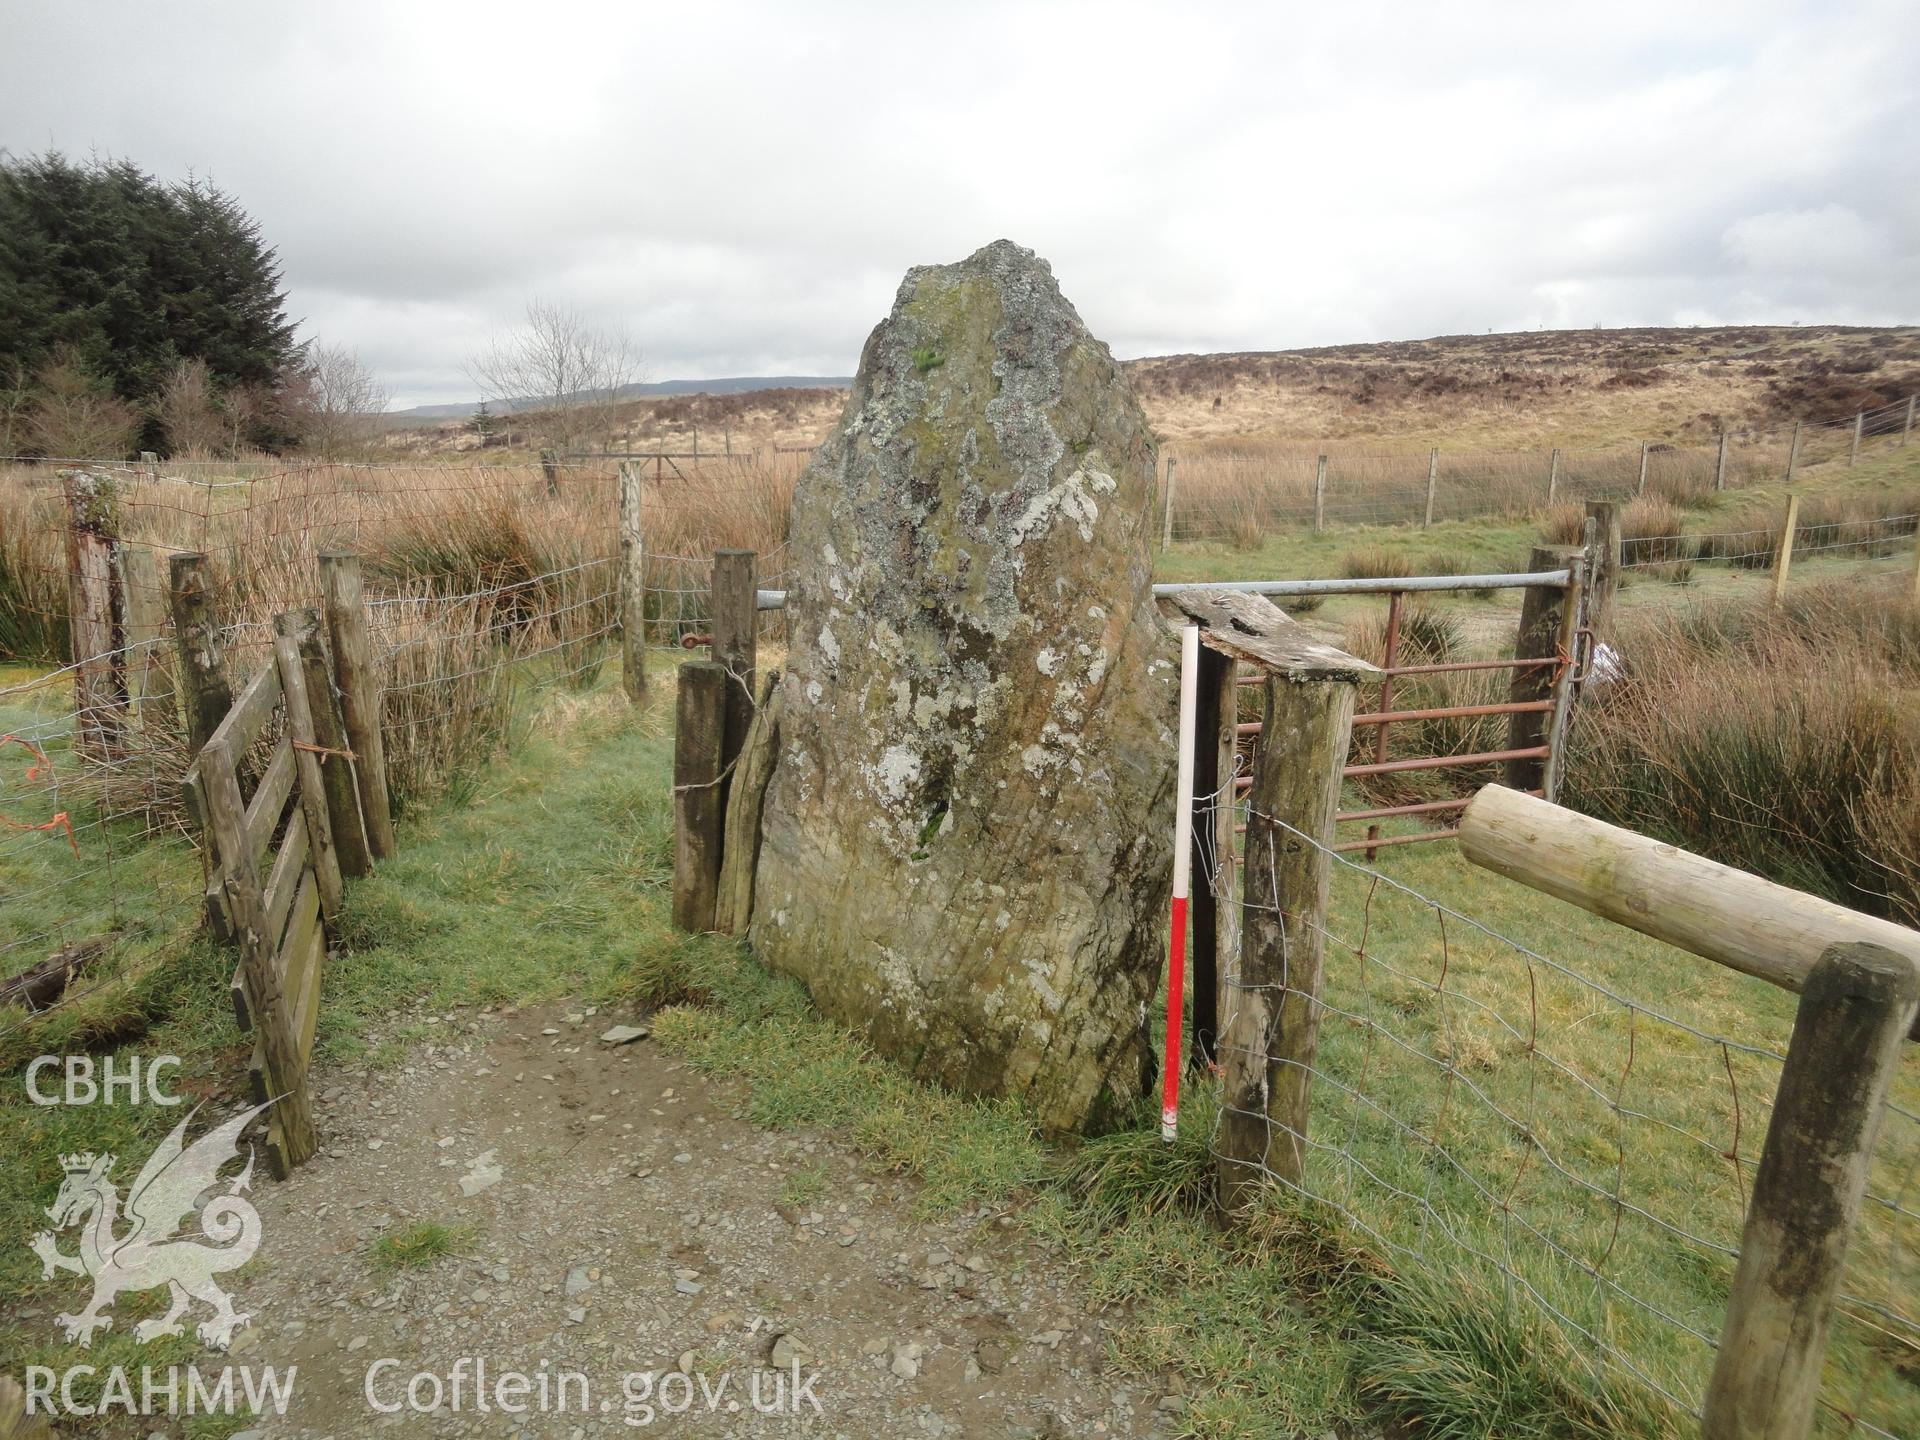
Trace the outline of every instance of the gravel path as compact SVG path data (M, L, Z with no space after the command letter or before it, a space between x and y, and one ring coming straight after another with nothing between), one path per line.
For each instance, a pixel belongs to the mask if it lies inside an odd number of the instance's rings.
M706 1082L641 1038L615 1044L600 1037L634 1017L563 1010L430 1017L446 1034L398 1069L318 1074L324 1152L288 1182L256 1190L266 1240L235 1292L254 1323L234 1344L234 1364L299 1366L296 1396L285 1417L266 1419L260 1434L345 1439L362 1434L604 1436L651 1429L707 1436L1155 1436L1176 1428L1182 1401L1104 1373L1106 1329L1121 1317L1091 1314L1069 1277L1007 1217L973 1213L931 1223L915 1215L913 1184L874 1172L852 1149L816 1133L760 1131L741 1119L744 1091ZM419 1268L381 1269L375 1243L425 1222L445 1223L464 1233L459 1251ZM530 1377L526 1413L477 1409L472 1361L483 1360L490 1406L507 1371ZM434 1376L415 1388L422 1408L381 1414L369 1400L404 1406L415 1374ZM540 1376L584 1375L562 1387L548 1380L549 1410L537 1413ZM470 1357L456 1409L451 1384L460 1358Z

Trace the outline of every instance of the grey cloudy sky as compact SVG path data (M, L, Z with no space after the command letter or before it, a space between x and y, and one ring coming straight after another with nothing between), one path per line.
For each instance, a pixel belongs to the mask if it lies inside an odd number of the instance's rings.
M1122 355L1287 347L1494 329L1711 322L1913 322L1920 316L1920 6L1908 0L1514 4L1163 4L637 3L342 0L297 5L219 0L0 0L0 146L123 154L164 177L203 172L241 198L279 248L302 331L355 347L405 404L471 397L461 362L535 295L573 303L632 329L654 378L849 371L904 271L1007 235L1045 254L1090 325Z

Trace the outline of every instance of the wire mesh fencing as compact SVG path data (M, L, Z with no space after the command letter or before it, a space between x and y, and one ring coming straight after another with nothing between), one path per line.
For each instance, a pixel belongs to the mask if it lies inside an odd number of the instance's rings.
M1228 441L1176 452L1165 499L1168 532L1173 540L1212 541L1252 549L1274 530L1344 526L1422 525L1493 517L1520 518L1571 503L1644 500L1676 502L1792 479L1803 466L1851 463L1910 443L1913 405L1902 401L1870 412L1764 433L1731 434L1699 443L1652 442L1634 445L1506 451L1469 451L1298 441Z
M1214 1152L1224 1162L1247 1166L1246 1126L1260 1134L1258 1175L1351 1228L1392 1267L1431 1278L1465 1304L1494 1308L1550 1341L1547 1363L1575 1365L1659 1429L1679 1429L1700 1416L1791 1026L1791 998L1432 852L1418 863L1426 888L1357 862L1271 814L1249 810L1227 789L1201 801L1200 835L1222 834L1221 816L1248 826L1243 855L1212 847L1206 878L1232 908L1238 936L1259 925L1281 940L1271 968L1222 952L1219 1062L1231 1073L1268 1073L1270 1094L1294 1085L1312 1096L1303 1131L1226 1091ZM1907 1056L1873 1153L1864 1212L1852 1238L1821 1398L1820 1434L1920 1435L1920 1062ZM1277 879L1305 854L1319 862L1330 884L1325 908ZM1441 886L1479 899L1481 914L1426 892ZM1307 1024L1316 1038L1306 1049L1273 1042Z
M121 971L195 923L202 870L180 788L192 755L170 568L176 555L203 555L211 639L233 696L271 659L276 615L321 603L320 554L345 551L361 557L372 665L383 692L382 721L390 788L401 807L428 801L503 742L528 684L581 687L615 659L622 611L619 519L622 461L597 459L516 466L220 465L29 465L0 470L0 764L0 984L98 941L103 968ZM730 545L759 551L762 583L784 585L786 494L804 456L770 470L756 461L627 468L641 500L646 644L675 645L709 627L712 551Z

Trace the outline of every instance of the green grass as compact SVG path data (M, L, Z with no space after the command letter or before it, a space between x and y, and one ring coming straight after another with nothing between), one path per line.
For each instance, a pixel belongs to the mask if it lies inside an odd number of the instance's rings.
M1338 874L1330 930L1349 939L1368 933L1367 962L1335 948L1326 993L1337 1014L1322 1033L1324 1073L1365 1091L1378 1111L1321 1087L1314 1133L1366 1163L1378 1182L1325 1155L1309 1166L1309 1185L1360 1221L1276 1194L1246 1230L1221 1232L1206 1213L1215 1094L1204 1081L1190 1084L1178 1144L1163 1146L1148 1122L1064 1152L1046 1146L1019 1105L974 1101L922 1087L813 1012L802 991L721 938L679 935L667 921L671 839L665 697L634 715L603 686L485 775L469 808L434 811L407 824L400 857L354 887L321 1013L321 1059L398 1063L407 1042L370 1054L370 1032L395 1009L580 998L657 1004L655 1040L708 1075L745 1081L747 1116L766 1127L825 1126L853 1140L878 1170L915 1177L922 1214L1012 1210L1102 1300L1130 1306L1111 1360L1146 1381L1174 1372L1191 1399L1183 1434L1279 1439L1391 1416L1419 1419L1428 1434L1562 1437L1678 1434L1684 1428L1503 1284L1500 1272L1438 1236L1435 1215L1685 1393L1697 1390L1704 1354L1514 1233L1535 1224L1587 1259L1610 1247L1607 1276L1712 1334L1724 1301L1728 1264L1628 1216L1616 1241L1612 1209L1553 1176L1488 1102L1524 1118L1569 1169L1721 1244L1738 1234L1740 1188L1718 1152L1660 1128L1653 1118L1726 1143L1732 1103L1721 1053L1457 925L1443 939L1431 910ZM1384 851L1385 872L1704 1030L1778 1045L1790 1020L1789 998L1465 866L1449 846ZM59 1150L111 1147L132 1155L152 1139L147 1109L34 1110L10 1088L0 1113L10 1165L0 1183L0 1226L30 1234ZM211 951L177 971L141 1050L178 1049L194 1088L231 1086L241 1070L242 1041L221 1012L225 957ZM1854 1332L1842 1331L1835 1383L1867 1383L1871 1414L1910 1417L1914 1392ZM1734 1053L1748 1156L1755 1154L1771 1084L1766 1061ZM68 1299L17 1245L0 1257L0 1283L45 1310ZM1650 1118L1623 1131L1619 1112L1542 1063L1560 1057L1613 1095L1625 1069L1630 1030L1634 1060L1622 1103ZM0 1334L0 1365L61 1356L37 1328ZM1857 1288L1893 1285L1884 1230L1868 1234ZM452 1241L439 1233L390 1237L391 1263L441 1254ZM794 1203L810 1203L820 1176L797 1170L785 1182ZM1535 1038L1532 1050L1476 1005ZM1920 1103L1911 1071L1900 1093Z
M792 1171L783 1182L779 1196L783 1203L795 1207L805 1207L814 1204L825 1196L828 1186L828 1172L824 1164Z
M1100 1300L1129 1306L1111 1357L1119 1372L1153 1382L1172 1372L1191 1399L1181 1434L1278 1439L1400 1419L1424 1436L1674 1436L1688 1429L1526 1297L1513 1275L1683 1395L1698 1393L1706 1350L1608 1288L1613 1284L1710 1335L1717 1331L1731 1263L1657 1222L1727 1245L1738 1235L1745 1181L1727 1158L1737 1106L1743 1156L1755 1157L1776 1072L1767 1057L1706 1044L1651 1012L1767 1050L1785 1044L1791 999L1464 865L1450 845L1385 850L1381 870L1641 1003L1634 1010L1516 950L1341 870L1328 929L1367 953L1332 948L1314 1136L1342 1153L1315 1152L1307 1172L1319 1205L1273 1193L1248 1227L1223 1233L1207 1214L1212 1086L1190 1084L1177 1144L1162 1146L1144 1109L1135 1126L1064 1152L1045 1145L1019 1105L969 1100L914 1084L731 942L671 928L670 695L631 713L606 680L584 695L558 695L515 752L475 777L465 803L409 816L399 857L351 888L319 1021L320 1062L399 1063L415 1037L388 1033L393 1011L579 998L655 1004L654 1039L710 1076L743 1081L748 1118L765 1127L825 1126L852 1140L878 1170L915 1177L922 1213L1013 1212ZM191 935L192 916L89 893L75 922L148 924L163 965L104 1014L145 1031L135 1049L184 1056L183 1089L202 1096L237 1084L246 1045L223 1011L231 955ZM38 1110L9 1083L0 1104L0 1234L31 1234L63 1149L141 1154L175 1116L147 1109ZM1180 546L1162 568L1164 579L1334 573L1357 544L1404 547L1423 571L1440 550L1471 571L1515 565L1531 539L1525 527L1449 525L1294 537L1248 552ZM1896 1434L1920 1432L1920 1391L1896 1369L1901 1353L1857 1324L1841 1324L1829 1383ZM1855 1250L1848 1288L1886 1304L1907 1304L1920 1287L1910 1258L1895 1264L1887 1215L1872 1211ZM0 1246L0 1287L43 1311L71 1307L71 1282L44 1283L29 1253ZM153 866L141 904L194 889L198 868L183 843L129 846ZM0 1330L0 1368L101 1359L49 1343L45 1323ZM1437 605L1472 641L1510 625L1511 596ZM119 1031L60 1027L32 1043L111 1048ZM1911 1127L1890 1129L1879 1186L1916 1154ZM1621 602L1666 604L1679 587L1635 584ZM1910 1058L1897 1095L1920 1106L1920 1079ZM1339 624L1375 606L1340 601L1320 616ZM808 1203L814 1172L787 1178L794 1203ZM1557 1258L1525 1229L1539 1228L1578 1260ZM1607 1203L1615 1193L1656 1220Z
M419 1221L391 1234L380 1236L371 1246L371 1262L376 1269L388 1271L425 1268L440 1260L464 1253L473 1241L472 1227L433 1221Z
M1352 574L1470 574L1525 570L1530 549L1544 542L1534 519L1491 518L1382 526L1332 525L1317 533L1303 527L1264 535L1250 548L1212 541L1182 541L1155 557L1156 581L1202 583L1229 579L1332 578ZM1903 449L1874 453L1851 470L1837 462L1801 468L1794 486L1805 504L1859 502L1884 513L1910 506L1920 491L1920 442ZM1774 484L1686 497L1683 531L1690 536L1777 523L1785 502L1786 486ZM1693 569L1684 587L1629 573L1621 605L1672 605L1692 594L1738 593L1764 581L1736 568L1702 563ZM1802 557L1793 564L1794 582L1856 573L1898 571L1913 564L1910 548L1872 562L1850 557ZM1449 603L1501 612L1517 607L1512 591L1461 598ZM1378 603L1362 600L1329 601L1328 612L1341 621Z

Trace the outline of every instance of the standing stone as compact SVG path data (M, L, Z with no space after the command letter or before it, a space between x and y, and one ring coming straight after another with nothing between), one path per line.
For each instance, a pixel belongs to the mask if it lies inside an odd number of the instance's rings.
M806 983L818 1005L926 1079L978 1095L1023 1097L1050 1131L1084 1128L1108 1094L1123 1101L1141 1092L1145 1009L1158 984L1169 883L1177 685L1175 649L1152 604L1149 547L1157 455L1145 416L1105 345L1092 338L1038 256L1003 240L956 264L909 271L890 315L869 337L843 420L800 479L793 508L790 653L779 761L767 796L751 938L762 957Z

